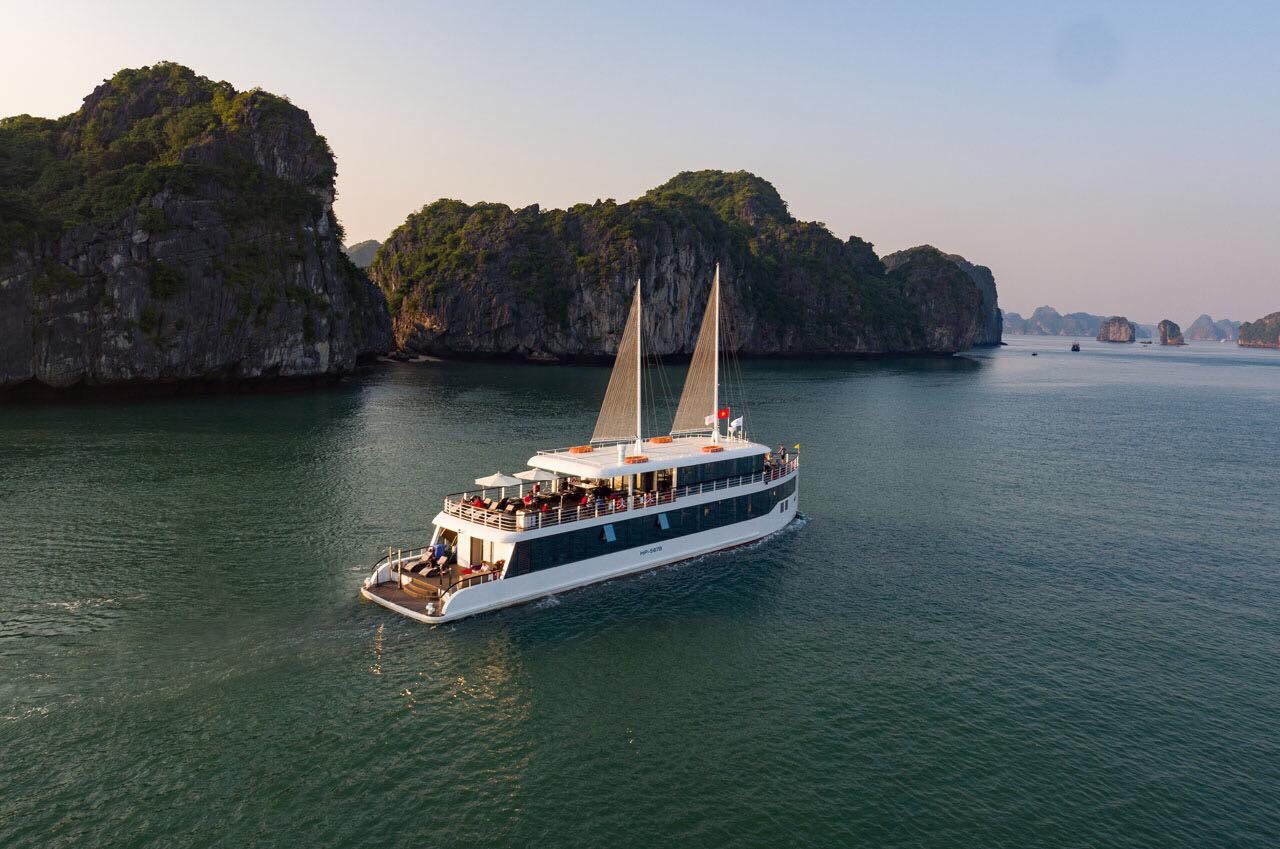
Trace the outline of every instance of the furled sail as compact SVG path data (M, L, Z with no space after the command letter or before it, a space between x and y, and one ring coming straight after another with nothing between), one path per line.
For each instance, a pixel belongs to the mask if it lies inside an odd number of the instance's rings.
M616 358L592 438L592 442L626 439L639 439L640 389L640 368L641 364L640 337L641 306L639 281L637 281L635 295L620 342Z
M706 423L709 416L714 424L717 412L718 390L719 306L719 267L717 263L711 292L672 427L671 433L686 433L712 430L713 424Z

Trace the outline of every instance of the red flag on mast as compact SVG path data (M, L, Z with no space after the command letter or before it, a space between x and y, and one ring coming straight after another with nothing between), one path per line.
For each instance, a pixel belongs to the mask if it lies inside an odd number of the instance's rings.
M718 410L717 417L720 419L728 419L730 415L730 409L727 407Z

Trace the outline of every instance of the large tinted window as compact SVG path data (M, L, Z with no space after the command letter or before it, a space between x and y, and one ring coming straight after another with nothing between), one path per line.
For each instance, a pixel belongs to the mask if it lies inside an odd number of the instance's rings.
M683 535L714 529L767 514L783 499L795 492L795 478L759 493L668 511L663 514L643 516L611 523L614 538L611 542L602 526L597 525L570 530L555 535L517 543L508 575L512 577L568 563L648 545ZM659 515L667 516L668 528L663 528Z
M681 467L678 471L678 482L682 485L696 484L753 474L763 469L763 454L729 460L716 461L694 466Z

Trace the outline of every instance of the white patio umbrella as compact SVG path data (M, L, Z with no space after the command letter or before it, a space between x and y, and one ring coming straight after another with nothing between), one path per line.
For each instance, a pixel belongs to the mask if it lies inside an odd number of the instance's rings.
M476 479L475 483L479 486L486 488L501 487L503 497L505 497L505 488L511 486L516 486L522 483L520 479L505 475L500 472L495 472L494 474L486 477Z
M543 469L536 468L532 468L521 472L516 473L515 477L531 482L552 482L558 480L558 476Z
M515 477L525 481L536 482L545 482L557 480L557 475L542 469L535 468L516 473Z

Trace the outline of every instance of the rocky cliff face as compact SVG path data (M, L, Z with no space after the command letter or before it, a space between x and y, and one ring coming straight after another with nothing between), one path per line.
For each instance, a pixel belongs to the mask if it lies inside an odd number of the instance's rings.
M929 335L929 344L944 352L956 339L971 339L970 345L991 344L986 333L992 322L981 288L974 280L973 274L958 263L954 255L947 255L927 244L885 256L883 262L891 280L899 284L903 293L920 311L923 325ZM966 279L973 287L964 285Z
M391 304L396 341L408 353L504 355L539 360L613 356L636 279L644 281L646 340L656 355L688 354L692 350L716 262L720 263L728 348L751 353L953 353L973 346L988 323L978 286L958 264L933 248L912 249L888 272L868 243L854 237L841 242L821 224L796 221L772 185L746 172L686 172L636 200L620 205L611 200L552 211L440 200L412 215L388 239L369 270Z
M1125 317L1116 316L1108 319L1103 323L1097 336L1097 341L1120 343L1134 343L1136 336L1136 326Z
M1166 319L1159 322L1157 327L1160 344L1164 346L1181 346L1186 344L1181 330L1177 324L1170 320Z
M0 388L22 386L64 387L332 376L351 370L361 356L390 348L389 319L381 293L341 253L341 232L332 213L334 157L303 111L264 91L239 92L168 63L120 73L94 90L78 112L56 121L22 116L0 122L0 204L9 213L0 232Z
M1185 334L1186 338L1195 341L1211 341L1215 342L1228 341L1235 341L1237 337L1240 323L1225 319L1214 321L1210 315L1203 314L1189 325Z
M975 342L975 346L992 346L1001 344L1003 333L1003 314L999 307L995 279L991 269L985 266L973 264L960 255L952 254L947 256L965 271L977 286L982 302L983 325Z
M1240 326L1237 342L1239 346L1259 348L1280 348L1280 312L1275 312L1253 322L1245 322Z

